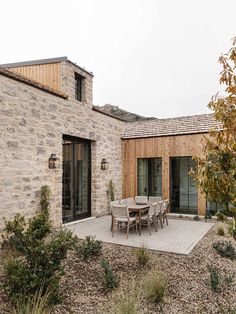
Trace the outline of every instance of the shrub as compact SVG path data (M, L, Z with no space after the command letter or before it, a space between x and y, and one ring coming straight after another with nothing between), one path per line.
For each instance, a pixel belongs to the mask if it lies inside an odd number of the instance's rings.
M235 259L236 255L236 251L234 247L230 241L218 241L213 243L213 247L217 252L217 253L223 257L224 257L228 258L232 260Z
M218 211L216 214L217 220L222 222L226 222L227 220L227 216L223 214L223 213Z
M219 225L217 228L217 235L222 236L224 236L225 232L224 231L224 226L223 225Z
M193 217L193 220L196 221L200 221L200 217L197 215Z
M236 241L236 230L235 221L233 220L229 222L228 227L228 231L231 237L232 236Z
M215 267L209 266L208 264L208 268L210 276L210 286L212 290L216 292L217 291L219 291L220 281L220 277L219 270Z
M143 294L147 299L153 303L162 303L164 297L165 289L165 282L163 278L157 273L155 273L150 275L149 275L144 282L143 289Z
M120 299L116 302L116 306L115 313L118 314L137 314L138 312L138 303L135 297L135 296L127 294L124 298L118 298ZM112 311L113 313L115 312L113 311Z
M87 236L81 243L77 245L77 253L83 257L84 259L88 259L89 257L96 256L100 255L102 247L102 242L95 239L95 237L91 236Z
M42 296L48 291L50 291L50 302L56 303L60 300L59 293L59 282L60 278L63 273L63 267L60 263L67 257L67 251L74 248L75 240L70 230L61 230L57 232L53 232L49 217L49 203L50 189L46 186L41 187L41 211L37 213L34 217L26 221L23 216L17 215L13 221L8 221L5 228L6 234L4 241L4 246L8 248L9 252L17 252L17 254L6 260L5 267L5 273L6 277L4 286L7 293L14 303L20 300L24 300L26 296L30 298L34 296L42 288Z
M114 275L111 267L108 261L104 259L102 259L101 262L101 266L104 272L103 271L103 276L106 288L111 289L117 288L119 284L118 278Z
M136 250L136 255L139 266L143 267L146 266L150 258L150 256L148 251L143 245L142 247Z
M213 291L218 292L223 288L225 287L223 286L231 285L235 276L235 274L234 272L230 273L228 271L224 273L221 273L219 269L216 267L209 265L207 265L210 277L209 279L209 283L207 282L210 286Z

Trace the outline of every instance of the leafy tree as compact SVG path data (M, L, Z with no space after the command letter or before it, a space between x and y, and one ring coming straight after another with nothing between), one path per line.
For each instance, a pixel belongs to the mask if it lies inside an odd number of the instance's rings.
M221 126L219 129L210 130L210 136L206 136L204 139L204 147L203 156L195 158L198 163L197 169L190 172L196 181L200 189L206 196L209 201L215 202L223 206L228 213L230 210L234 218L233 229L234 227L234 236L236 239L236 230L235 226L236 220L236 36L233 40L232 47L227 54L222 55L219 59L219 61L223 68L222 72L220 74L220 84L225 85L225 92L223 96L215 95L207 106L213 110L214 116Z

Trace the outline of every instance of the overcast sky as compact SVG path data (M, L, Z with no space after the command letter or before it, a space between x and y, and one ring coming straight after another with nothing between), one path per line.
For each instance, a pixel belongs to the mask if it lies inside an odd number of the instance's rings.
M218 63L218 58L222 53L226 53L230 47L232 37L236 36L236 0L231 0L168 0L39 0L2 0L0 4L1 13L0 24L1 39L0 58L0 63L5 63L63 56L67 56L72 61L94 73L94 105L102 105L108 103L121 106L121 108L147 116L168 117L197 114L208 112L207 105L212 95L219 90L219 73L221 69Z

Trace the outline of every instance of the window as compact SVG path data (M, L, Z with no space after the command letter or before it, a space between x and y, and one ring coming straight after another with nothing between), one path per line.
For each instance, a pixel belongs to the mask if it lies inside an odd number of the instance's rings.
M156 158L139 158L138 161L138 195L157 196L162 196L162 158L158 157Z
M76 100L81 101L82 101L82 85L83 77L81 76L77 73L75 73L75 96Z

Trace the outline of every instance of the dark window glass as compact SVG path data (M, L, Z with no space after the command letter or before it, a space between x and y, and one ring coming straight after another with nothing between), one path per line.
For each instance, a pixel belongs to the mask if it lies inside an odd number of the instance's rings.
M162 196L162 158L157 157L159 158L139 158L138 161L138 195L157 196Z
M81 101L82 101L82 85L83 77L76 73L75 74L75 96L76 100Z

